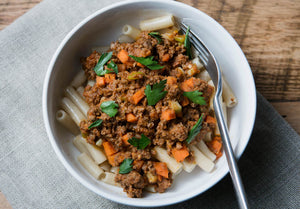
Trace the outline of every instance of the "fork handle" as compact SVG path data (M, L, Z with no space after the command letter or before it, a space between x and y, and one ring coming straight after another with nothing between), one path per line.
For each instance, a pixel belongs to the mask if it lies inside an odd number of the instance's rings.
M237 197L239 206L242 209L246 209L248 208L248 204L245 191L244 188L240 175L239 171L234 154L232 148L226 124L223 116L223 112L221 107L220 102L221 95L214 97L214 108L220 132L221 137L223 141L224 146L224 150L229 168L230 173L233 183Z

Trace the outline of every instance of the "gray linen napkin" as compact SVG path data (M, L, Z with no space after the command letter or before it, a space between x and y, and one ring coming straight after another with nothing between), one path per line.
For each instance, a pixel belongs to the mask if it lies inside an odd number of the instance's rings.
M11 204L13 208L131 208L107 200L91 192L74 179L64 168L53 151L45 131L42 116L42 85L47 67L54 52L65 35L80 21L93 12L117 0L91 0L87 1L75 0L45 0L0 33L0 138L0 188ZM280 116L262 96L258 93L258 104L257 117L253 133L247 149L239 162L240 169L243 177L251 208L300 208L300 189L299 161L300 139L298 135ZM190 200L166 208L238 208L231 182L229 175L210 190Z

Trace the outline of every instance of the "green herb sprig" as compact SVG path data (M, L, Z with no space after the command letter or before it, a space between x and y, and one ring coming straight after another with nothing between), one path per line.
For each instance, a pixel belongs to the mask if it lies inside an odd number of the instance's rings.
M104 65L110 60L112 56L112 52L107 52L109 53L103 53L99 59L98 62L94 68L95 73L99 76L102 76L108 73L110 73L114 71L104 70Z
M158 33L160 32L151 32L147 34L155 38L158 42L159 45L162 41L162 36Z
M152 87L148 84L146 87L145 91L144 91L147 98L148 105L152 106L153 105L154 105L160 100L164 98L167 93L167 91L163 91L164 87L165 89L165 85L167 81L168 80L163 80L158 83L155 83Z
M119 174L126 174L133 170L132 167L132 165L133 159L127 158L121 163L119 170Z
M193 139L194 141L194 139L200 132L202 128L202 125L204 118L203 119L204 114L202 113L198 121L197 122L192 128L189 132L188 137L186 140L186 141L189 145Z
M100 126L102 124L103 120L99 119L98 120L92 123L88 128L89 129Z
M192 58L191 49L191 44L189 39L189 35L190 27L188 26L187 30L185 35L184 46L186 49L187 55L189 58L190 59Z
M205 98L200 95L203 95L203 93L198 91L197 89L196 91L186 92L183 93L184 97L185 96L194 103L201 105L206 105L206 103Z
M145 66L151 70L158 70L164 68L164 66L159 65L157 61L153 60L154 57L153 56L147 57L138 57L130 55L129 56L137 62L138 62Z
M119 105L114 102L116 101L107 101L103 102L100 106L101 110L105 113L111 117L113 117L117 114Z
M135 147L136 147L141 150L145 149L151 142L151 140L143 134L142 134L140 139L136 138L137 137L133 137L127 141L129 142L129 143Z

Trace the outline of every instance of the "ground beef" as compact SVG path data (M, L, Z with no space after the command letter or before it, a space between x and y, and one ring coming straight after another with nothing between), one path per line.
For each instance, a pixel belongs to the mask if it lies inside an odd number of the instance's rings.
M111 60L118 66L118 74L112 73L104 76L111 75L111 79L104 78L106 84L102 85L97 83L92 86L88 85L85 87L83 95L90 108L87 114L87 119L80 122L80 129L82 134L90 144L94 144L100 139L104 142L109 142L115 151L113 155L109 156L109 161L112 166L120 166L124 159L129 158L133 160L131 173L125 174L117 174L115 179L123 188L129 197L142 197L143 188L150 184L155 187L157 192L163 192L172 185L171 171L168 179L157 174L154 166L156 161L154 146L159 146L167 150L172 157L172 148L181 149L186 146L185 140L187 139L189 132L199 119L201 114L213 116L213 112L209 110L209 102L214 90L215 89L206 82L187 72L196 66L191 62L186 54L185 47L174 40L162 39L160 44L156 38L148 35L149 31L141 32L139 39L132 43L123 43L115 42L111 43L109 51L113 51ZM149 106L146 95L136 104L132 96L139 91L144 90L147 85L153 85L167 79L168 81L163 91L167 91L166 95L154 105ZM164 68L159 70L150 70L146 66L142 66L129 56L127 63L122 63L117 54L122 50L124 50L130 55L141 57L153 56L153 60L157 61L159 65L164 66ZM182 84L188 79L192 79L193 85L189 91L201 91L207 104L203 105L196 104L190 101L183 106L183 101L187 99L183 95ZM87 57L81 59L82 67L89 81L90 80L95 80L97 76L94 69L101 55L99 52L94 51ZM144 149L140 149L123 140L125 135L127 139L135 138L140 139L144 135L150 139L150 144ZM118 111L116 115L112 117L102 111L101 104L106 101L114 101L118 106ZM170 120L161 119L163 112L171 109L171 102L177 102L181 108L180 112L177 111L174 119ZM191 144L196 143L204 138L207 132L211 131L215 128L215 124L203 122L201 131ZM102 120L101 126L90 128L88 127L97 120ZM127 118L128 114L133 114L137 120L128 123ZM195 160L191 151L186 160L192 161ZM149 183L149 176L153 177ZM109 69L105 64L104 69ZM135 73L134 79L131 79Z
M141 197L143 189L145 186L146 185L144 177L139 173L136 171L131 171L130 173L126 174L117 174L115 178L115 180L118 184L119 182L123 188L124 192L126 192L129 197Z

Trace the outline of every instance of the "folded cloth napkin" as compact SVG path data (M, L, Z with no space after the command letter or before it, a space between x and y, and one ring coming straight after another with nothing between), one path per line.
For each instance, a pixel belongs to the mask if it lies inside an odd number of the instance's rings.
M7 28L0 32L0 135L0 189L14 208L131 208L107 200L95 194L84 187L65 170L53 151L45 131L42 116L42 86L47 67L54 52L63 38L74 26L91 13L117 0L91 0L87 1L77 0L45 0L20 18ZM299 172L300 158L299 154L300 146L300 137L281 117L259 93L258 100L256 122L250 142L239 162L240 169L248 196L250 207L255 208L300 208L300 177ZM238 208L230 177L227 175L222 181L206 192L190 200L165 208Z

